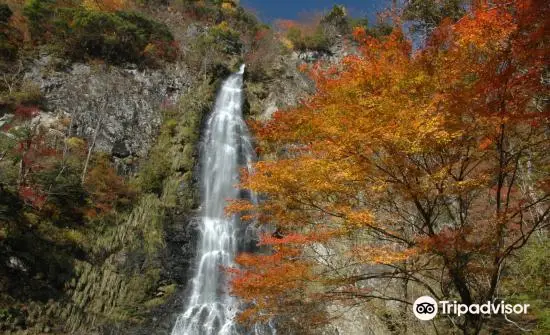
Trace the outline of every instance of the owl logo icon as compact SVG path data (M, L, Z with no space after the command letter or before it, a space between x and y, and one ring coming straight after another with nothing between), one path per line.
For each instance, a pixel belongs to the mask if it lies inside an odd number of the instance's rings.
M436 301L432 297L428 296L424 296L417 298L413 305L413 312L418 319L425 321L433 319L437 314L438 309L438 305Z

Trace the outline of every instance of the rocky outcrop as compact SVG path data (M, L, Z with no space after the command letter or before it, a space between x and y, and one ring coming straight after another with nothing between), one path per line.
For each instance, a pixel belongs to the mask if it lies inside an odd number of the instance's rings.
M304 98L308 95L313 93L315 89L315 84L311 78L305 73L299 70L302 65L311 65L319 62L323 65L336 65L345 57L358 54L357 48L353 46L353 43L347 43L340 36L336 43L332 46L328 52L314 51L303 51L305 52L292 51L287 54L278 56L267 72L271 74L271 77L260 81L251 81L245 82L245 88L247 92L247 99L249 106L249 113L252 117L261 121L268 121L276 110L292 107L299 103L300 99Z
M273 113L280 109L288 108L297 104L301 98L313 93L314 89L314 82L303 73L299 71L299 65L303 62L297 53L292 53L289 55L279 56L269 71L273 77L267 80L257 81L245 81L245 88L248 106L248 113L251 117L262 121L266 121L270 119Z
M41 114L32 121L48 129L54 129L59 120L70 122L71 136L87 138L89 144L95 140L95 150L110 154L114 160L125 165L128 159L141 163L134 171L141 182L149 177L160 180L159 189L142 186L139 196L129 208L91 221L85 228L53 227L54 233L83 248L76 251L52 247L45 252L48 256L60 258L55 264L18 256L35 249L23 244L9 253L7 273L5 287L17 286L14 278L23 277L30 284L21 288L29 297L25 306L6 311L0 308L0 330L13 334L169 334L178 314L183 308L183 291L187 286L190 265L194 258L197 230L194 217L197 208L196 167L197 146L203 116L210 108L216 83L208 80L198 83L192 80L185 67L177 64L167 64L163 68L142 70L132 66L118 67L93 64L73 64L45 55L28 65L25 80L39 85L45 100ZM45 298L37 299L31 295L41 293ZM58 286L44 288L54 281Z
M133 65L122 67L108 66L104 64L88 64L76 63L70 64L63 60L47 55L43 55L31 63L24 79L39 85L46 102L46 111L54 116L71 118L72 130L71 135L86 138L90 141L97 135L95 150L110 153L116 158L137 157L145 157L155 137L162 120L160 112L161 108L175 104L180 95L188 90L192 83L192 78L182 64L171 64L159 69L140 69Z

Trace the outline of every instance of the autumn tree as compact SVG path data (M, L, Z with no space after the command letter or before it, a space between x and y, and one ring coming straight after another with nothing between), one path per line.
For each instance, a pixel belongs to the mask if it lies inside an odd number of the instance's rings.
M91 169L84 184L85 189L89 195L89 205L90 209L87 211L87 215L93 217L110 212L115 209L120 209L131 204L131 201L135 199L135 191L125 182L124 178L118 175L112 165L106 154L98 154L95 158Z
M20 105L16 107L13 115L8 115L0 124L0 185L3 197L16 199L26 206L26 210L38 213L53 223L65 226L77 226L84 222L85 217L93 218L126 208L135 197L135 193L124 178L118 175L111 161L102 154L94 151L94 145L97 138L98 126L92 135L90 145L83 139L74 136L72 132L74 118L59 118L56 122L42 123L40 109L35 106ZM100 123L106 112L100 109L98 118Z
M245 62L247 66L247 72L250 76L252 80L259 81L274 76L273 72L273 68L277 61L281 50L281 44L272 29L262 27L252 36L252 40L249 44L251 49L245 54Z
M403 308L403 317L410 314L410 305L419 295L430 295L439 300L457 300L467 305L503 299L499 287L511 257L524 247L535 232L545 232L550 222L548 110L548 21L550 5L543 0L518 0L514 1L493 1L490 6L481 6L455 23L445 19L434 32L424 49L412 56L410 44L398 29L384 40L374 39L358 28L354 34L363 45L361 56L345 58L342 71L314 69L318 92L295 109L275 113L274 119L264 124L253 124L264 157L274 157L256 164L254 173L243 172L242 187L263 195L265 200L256 205L245 201L235 201L228 212L244 212L246 219L276 228L274 234L262 237L260 244L269 247L270 253L241 255L237 260L242 268L234 270L233 291L250 305L240 318L250 322L272 318L319 326L328 321L317 309L299 308L301 302L357 304L369 301L393 301ZM440 319L434 327L457 327L465 334L478 334L488 321L476 315ZM380 287L380 279L395 285L391 291Z
M280 20L276 22L276 26L289 46L295 50L302 51L311 51L328 52L334 41L328 33L328 27L329 23L327 20L324 25L322 24L323 19L323 15L319 13L311 13L304 16L298 21L292 20Z

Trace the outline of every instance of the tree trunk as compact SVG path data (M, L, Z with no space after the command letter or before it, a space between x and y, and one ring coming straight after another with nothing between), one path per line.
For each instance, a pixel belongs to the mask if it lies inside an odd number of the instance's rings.
M82 175L81 179L81 183L84 184L86 176L87 170L91 156L93 149L95 145L96 141L102 122L103 117L100 117L97 124L92 142L90 146L89 147L86 160L84 166Z

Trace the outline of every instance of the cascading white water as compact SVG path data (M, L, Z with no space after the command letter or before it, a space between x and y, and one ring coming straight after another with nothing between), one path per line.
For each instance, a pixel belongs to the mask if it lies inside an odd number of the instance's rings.
M239 197L239 191L234 187L238 182L240 165L245 164L250 167L254 154L253 149L242 114L242 90L244 65L242 65L239 72L233 74L224 82L215 102L215 106L207 122L201 155L202 180L201 181L203 197L201 228L201 239L198 246L196 268L186 310L178 318L171 335L220 335L237 334L237 327L233 320L238 308L238 301L227 293L227 281L221 268L234 266L234 258L237 252L238 216L229 217L224 214L225 200Z

